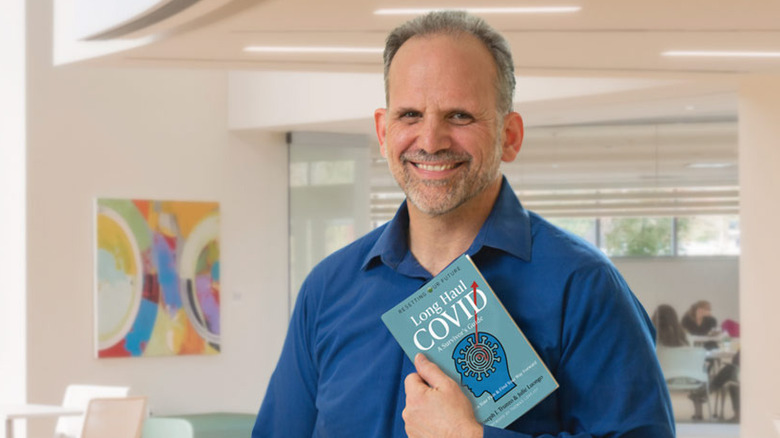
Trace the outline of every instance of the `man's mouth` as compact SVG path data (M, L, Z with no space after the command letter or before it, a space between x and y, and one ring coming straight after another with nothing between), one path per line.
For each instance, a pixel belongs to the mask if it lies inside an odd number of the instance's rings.
M416 167L422 170L429 171L443 171L455 168L460 164L458 163L437 164L419 163L411 163Z

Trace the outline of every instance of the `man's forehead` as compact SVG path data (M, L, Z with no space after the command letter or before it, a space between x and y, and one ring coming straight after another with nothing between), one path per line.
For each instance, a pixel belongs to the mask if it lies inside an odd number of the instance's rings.
M491 93L483 87L488 86L492 89L496 78L496 66L491 53L482 41L470 34L463 32L456 33L439 33L414 36L405 42L396 53L388 72L388 90L390 95L396 94L399 85L407 91L419 86L426 86L425 92L439 84L437 80L430 81L431 76L444 82L446 77L454 76L458 78L458 88L448 90L454 94L474 92ZM426 75L430 78L427 83L422 77ZM461 76L457 76L456 72L462 72Z
M467 46L474 47L480 47L484 53L490 56L489 48L477 37L464 31L440 31L442 32L429 33L413 36L405 41L397 50L394 59L409 51L410 47L424 48L436 46L445 43L461 47ZM390 67L391 71L396 62L392 61Z

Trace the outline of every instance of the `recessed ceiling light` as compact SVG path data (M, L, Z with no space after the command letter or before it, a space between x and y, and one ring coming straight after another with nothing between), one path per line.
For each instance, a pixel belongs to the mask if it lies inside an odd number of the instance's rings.
M373 12L377 15L422 15L433 11L450 9L463 10L470 13L479 14L536 14L559 13L572 13L581 10L581 6L541 6L537 7L468 7L462 8L458 7L448 8L396 8L378 9Z
M697 162L691 163L686 165L687 168L696 169L720 169L727 168L735 166L735 163L721 162Z
M746 58L780 58L780 52L766 51L667 51L662 53L663 56L676 57L723 57Z
M317 47L295 46L249 46L244 48L244 51L256 53L369 53L373 54L375 53L382 54L385 48L367 47Z

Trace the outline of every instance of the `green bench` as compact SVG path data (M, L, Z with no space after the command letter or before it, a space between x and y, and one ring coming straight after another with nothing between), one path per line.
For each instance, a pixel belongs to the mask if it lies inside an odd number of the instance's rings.
M204 414L197 414L151 417L147 418L144 424L142 438L249 438L257 415L251 414L229 413L206 413Z

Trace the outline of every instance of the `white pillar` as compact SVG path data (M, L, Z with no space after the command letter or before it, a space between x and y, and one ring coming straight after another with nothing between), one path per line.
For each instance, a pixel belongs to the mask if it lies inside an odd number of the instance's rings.
M0 402L20 403L26 399L26 250L25 241L26 213L26 164L25 45L25 0L5 0L0 15ZM0 437L4 436L5 428L0 424Z
M779 437L772 420L780 418L780 332L780 76L745 77L740 90L739 113L739 164L741 199L741 244L740 273L741 345L742 437Z

